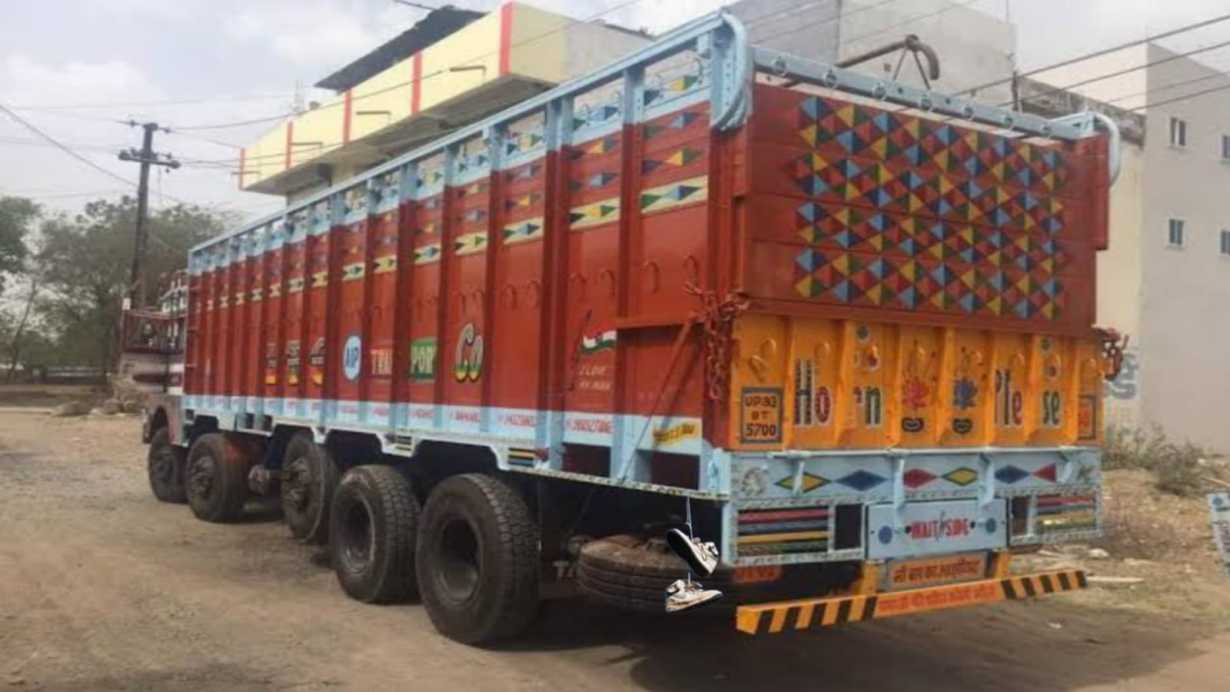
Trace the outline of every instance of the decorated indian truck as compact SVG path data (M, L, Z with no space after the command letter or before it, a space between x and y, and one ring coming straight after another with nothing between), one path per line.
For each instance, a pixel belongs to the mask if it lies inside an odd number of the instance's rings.
M437 630L473 644L519 633L532 621L540 599L577 588L599 602L662 613L665 589L679 579L703 581L742 633L776 632L1046 594L1085 586L1080 571L1019 575L1009 571L1011 555L1047 543L1090 539L1100 532L1101 389L1115 352L1113 333L1095 328L1095 257L1108 243L1108 191L1117 170L1117 129L1094 113L1054 120L998 109L750 45L737 19L721 12L684 25L617 63L477 122L190 251L183 392L155 397L146 416L151 486L161 500L186 501L201 520L234 521L252 493L276 494L294 538L328 545L340 584L349 595L369 603L419 597ZM662 533L681 524L719 550L717 571L703 578L667 549Z

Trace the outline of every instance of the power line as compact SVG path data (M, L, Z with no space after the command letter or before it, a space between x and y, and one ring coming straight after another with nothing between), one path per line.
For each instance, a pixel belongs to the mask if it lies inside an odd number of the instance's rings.
M1027 77L1119 51L1124 49L1174 36L1230 19L1230 14L1225 14L1158 34L1131 41L1107 48L1091 52L1012 76L988 82L968 88L957 94L971 94L988 87L1009 83L1016 77Z
M290 96L291 92L276 93L203 97L157 100L109 102L86 104L42 105L32 105L10 106L13 110L53 112L71 110L82 110L173 105L184 105L228 101L232 102L255 101L281 99Z
M1105 103L1112 104L1129 99L1150 94L1159 91L1165 91L1192 84L1217 78L1230 79L1230 75L1222 73L1207 75L1201 77L1174 82L1142 91L1124 95L1109 99L1101 100Z
M182 132L173 129L167 128L165 132L172 135L180 136L212 144L219 146L239 150L241 150L245 147L228 142L189 132Z
M1061 87L1056 87L1038 94L1033 94L1022 100L1035 99L1071 90L1075 88L1138 71L1144 69L1194 55L1230 46L1230 41L1224 41L1219 43L1172 55L1142 64L1137 66L1095 76ZM996 105L1002 106L1011 105L1012 102L1005 102Z
M1227 84L1168 99L1157 102L1144 104L1131 109L1131 111L1138 111L1173 104L1202 96L1208 94L1230 90L1230 84Z
M111 178L135 187L135 183L95 163L49 135L19 115L3 104L0 104L0 110L27 129L57 148L87 166Z

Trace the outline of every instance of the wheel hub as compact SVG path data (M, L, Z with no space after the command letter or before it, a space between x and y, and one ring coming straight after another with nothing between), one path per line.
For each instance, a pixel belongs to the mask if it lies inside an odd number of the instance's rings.
M211 491L217 471L216 461L210 456L200 456L193 463L189 475L189 484L194 494L200 497L208 497Z
M285 485L284 498L293 508L301 511L306 509L310 501L311 473L306 459L300 458L293 461L288 467L283 481Z
M152 460L151 469L154 478L165 485L174 481L174 466L175 464L174 455L170 449L160 449L155 454Z
M347 508L341 522L342 535L340 537L342 545L341 558L349 572L361 572L367 564L371 561L374 548L372 526L370 513L364 505L357 502Z
M467 521L459 518L446 523L442 533L441 542L439 576L444 591L451 600L461 603L468 600L478 591L481 579L482 569L478 546L478 539L473 529Z

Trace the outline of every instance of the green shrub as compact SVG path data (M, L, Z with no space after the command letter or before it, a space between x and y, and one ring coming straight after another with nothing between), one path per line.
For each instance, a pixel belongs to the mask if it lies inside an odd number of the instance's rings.
M1191 496L1199 494L1206 484L1204 477L1213 474L1211 469L1207 468L1202 460L1212 456L1207 450L1189 442L1177 443L1169 439L1159 425L1154 425L1146 429L1123 426L1109 426L1106 432L1103 461L1105 469L1142 469L1151 471L1154 475L1158 489L1180 496Z

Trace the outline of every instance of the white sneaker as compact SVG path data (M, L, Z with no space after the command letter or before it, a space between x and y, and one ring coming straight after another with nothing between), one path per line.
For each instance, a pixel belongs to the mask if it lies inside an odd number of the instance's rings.
M699 538L692 537L677 528L671 528L666 535L667 541L672 550L688 564L694 574L703 577L711 576L716 569L719 559L719 554L715 544L711 542L702 542Z
M665 606L667 614L692 608L721 598L723 594L719 590L706 589L698 582L679 579L667 587Z

